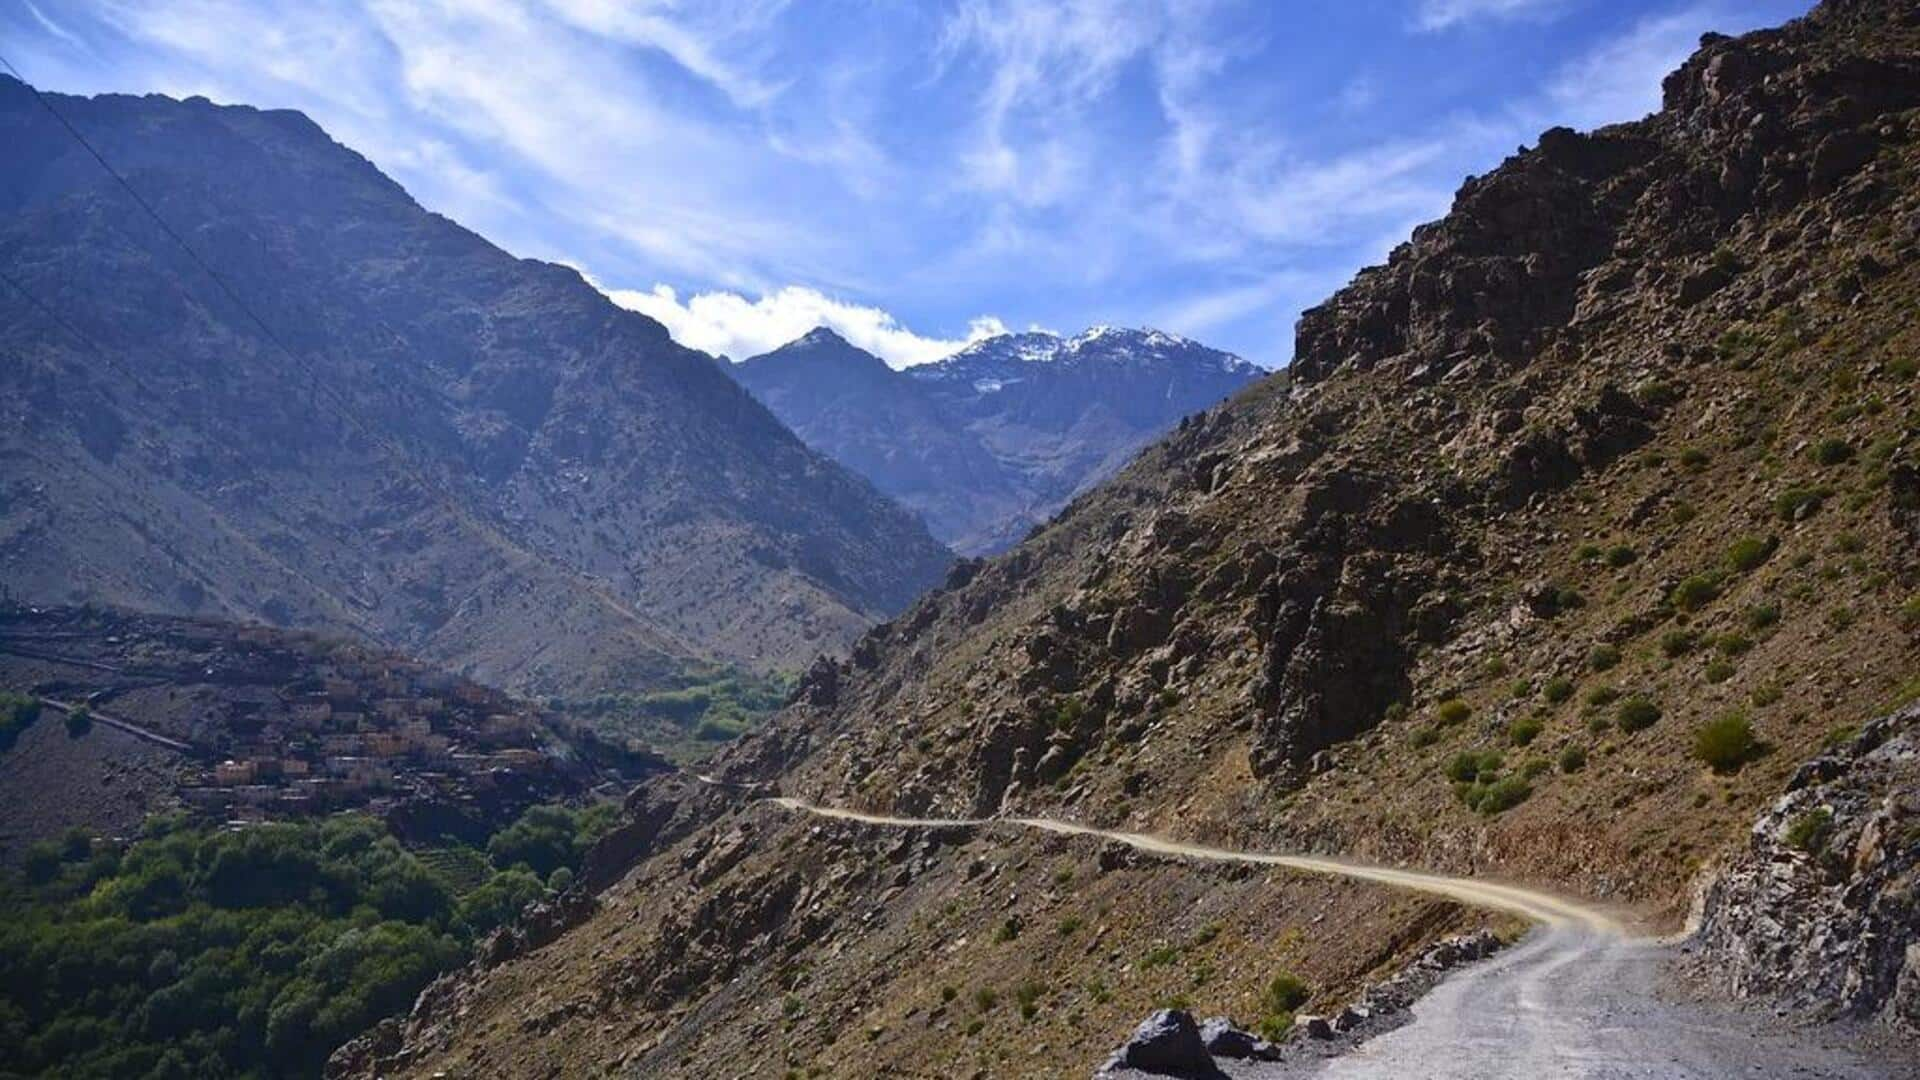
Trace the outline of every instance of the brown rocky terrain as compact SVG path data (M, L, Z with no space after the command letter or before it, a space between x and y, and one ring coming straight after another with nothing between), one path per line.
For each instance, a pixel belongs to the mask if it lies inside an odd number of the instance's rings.
M1615 907L1649 927L1670 929L1806 761L1914 699L1920 587L1920 319L1920 12L1894 0L1830 0L1801 21L1736 39L1712 37L1668 81L1658 115L1586 134L1559 129L1462 188L1452 209L1301 321L1291 387L1269 380L1189 422L1005 557L961 563L942 588L805 676L788 711L720 756L718 775L829 804L916 817L972 817L1007 810L1248 848L1316 851L1528 883ZM1276 974L1299 976L1314 1011L1389 973L1431 939L1487 918L1440 901L1314 878L1111 856L1083 841L981 832L913 834L785 816L769 805L671 780L640 788L599 879L632 867L551 944L439 984L408 1019L337 1059L341 1072L702 1075L1084 1075L1149 1011L1172 1000L1249 1024L1282 1011L1268 993ZM1875 946L1874 994L1911 984L1914 952ZM1886 850L1841 806L1836 851ZM1880 996L1844 1010L1910 1024ZM1781 979L1754 973L1731 989L1768 993ZM1908 879L1899 862L1862 892Z
M937 580L951 557L914 518L829 460L810 451L702 355L674 344L659 323L616 307L571 268L514 257L417 204L396 184L299 113L120 95L46 98L123 174L136 202L23 83L0 77L0 344L0 590L22 604L96 604L255 621L362 637L516 688L572 694L652 683L694 658L775 671L839 649Z
M186 809L213 821L294 820L349 810L375 814L411 843L480 842L532 804L583 798L596 786L627 782L668 767L657 755L611 743L573 721L407 657L321 635L219 621L91 609L0 609L0 690L42 701L40 719L0 747L0 862L16 861L30 844L78 828L102 837L131 837L148 815ZM90 723L66 723L75 708L88 709Z

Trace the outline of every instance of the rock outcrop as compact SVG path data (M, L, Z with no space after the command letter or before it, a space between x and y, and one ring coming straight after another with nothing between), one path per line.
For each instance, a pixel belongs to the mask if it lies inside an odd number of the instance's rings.
M1781 798L1756 821L1747 844L1709 889L1693 947L1699 972L1735 995L1770 998L1805 1015L1875 1020L1920 1033L1920 781L1920 705L1872 722L1843 745L1801 767Z

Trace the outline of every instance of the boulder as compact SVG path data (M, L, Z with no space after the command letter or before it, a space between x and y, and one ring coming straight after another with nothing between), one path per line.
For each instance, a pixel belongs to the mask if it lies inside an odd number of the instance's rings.
M1295 1017L1294 1030L1302 1036L1318 1040L1327 1040L1335 1037L1335 1031L1331 1022L1324 1016L1302 1014Z
M1157 1075L1210 1078L1224 1075L1215 1063L1202 1040L1200 1030L1192 1015L1184 1010L1162 1009L1152 1014L1137 1027L1130 1038L1112 1056L1102 1070L1132 1069Z
M1237 1060L1277 1060L1279 1056L1278 1047L1252 1033L1236 1027L1228 1017L1212 1017L1200 1024L1200 1038L1206 1049L1213 1057Z

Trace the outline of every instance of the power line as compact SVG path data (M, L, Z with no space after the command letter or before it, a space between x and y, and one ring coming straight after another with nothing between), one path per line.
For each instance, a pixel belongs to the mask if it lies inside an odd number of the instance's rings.
M173 240L282 354L306 375L313 390L328 399L334 413L385 452L395 466L429 496L482 535L523 560L539 563L548 562L505 536L456 500L422 472L392 438L370 427L355 414L353 404L323 380L317 368L297 355L198 252L184 239L77 128L3 53L0 61L56 121L67 131L166 235ZM611 611L660 640L690 655L696 653L663 628L655 625L580 570L565 568L569 575ZM9 275L6 280L38 309L151 394L137 374L115 360Z

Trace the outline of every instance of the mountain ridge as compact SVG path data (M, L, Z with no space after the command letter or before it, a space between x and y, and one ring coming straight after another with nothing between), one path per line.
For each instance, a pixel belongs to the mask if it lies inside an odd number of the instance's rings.
M3 451L12 464L0 524L0 579L21 602L68 603L88 599L161 611L223 615L357 634L524 689L644 683L693 657L788 669L840 647L939 577L949 557L922 527L860 480L809 450L701 355L675 345L657 322L616 307L570 268L516 258L414 202L401 187L300 114L146 95L52 100L246 302L240 309L75 144L23 83L0 81L0 119L16 152L0 172L0 252L27 293L0 293L9 317L0 345L24 359L4 375L15 405ZM84 332L88 346L50 325L29 294ZM90 344L139 360L116 371Z
M1010 546L1076 494L1110 473L1140 446L1190 413L1216 402L1267 373L1242 359L1165 332L1101 326L1068 338L1039 330L982 339L939 361L896 370L826 328L727 369L809 443L862 475L926 519L934 533L968 555Z

